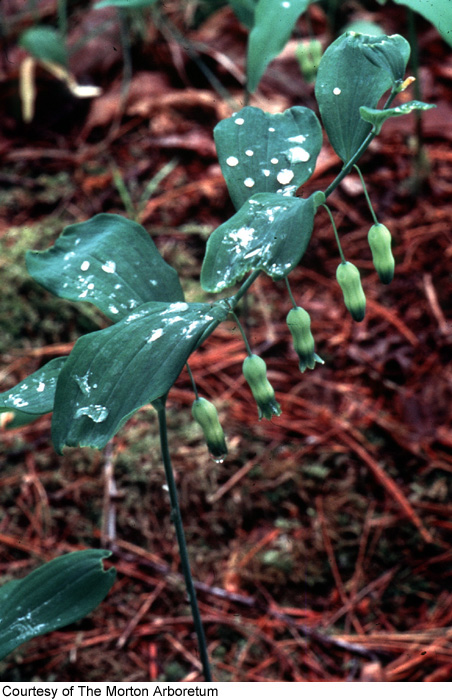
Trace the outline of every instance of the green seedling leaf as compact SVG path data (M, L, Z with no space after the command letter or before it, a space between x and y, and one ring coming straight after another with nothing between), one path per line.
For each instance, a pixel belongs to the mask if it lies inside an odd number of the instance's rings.
M413 110L420 110L424 111L436 107L433 105L418 101L412 101L393 108L389 108L381 110L375 109L371 109L364 107L360 107L360 114L362 119L371 124L372 124L374 133L379 134L383 124L388 118L410 114Z
M256 107L245 107L241 111L222 121L215 127L214 134L219 162L234 206L238 209L254 194L266 192L292 195L312 175L322 143L322 132L320 124L314 112L306 107L293 107L280 114L269 114Z
M230 5L234 13L241 23L245 25L249 29L253 28L254 22L255 8L259 0L229 0L228 4Z
M248 90L251 94L256 90L259 82L267 66L284 48L292 32L297 19L307 8L311 0L259 0L256 6L254 16L254 25L249 37L247 57L247 84Z
M398 66L407 58L406 47L399 36L373 36L352 33L345 33L328 47L320 63L315 89L316 96L325 129L333 148L344 162L348 162L371 131L371 127L361 119L359 109L363 106L374 109L382 95L395 84L391 65ZM374 57L377 65L369 60L369 55Z
M49 362L43 367L12 388L0 394L0 414L7 412L13 414L6 424L7 428L15 428L30 423L42 415L52 412L53 408L56 385L59 374L66 361L67 357L59 357Z
M385 70L391 77L393 87L395 88L400 85L403 81L407 64L410 56L410 46L407 40L399 35L393 35L389 37L383 35L379 35L374 42L368 42L363 44L362 49L364 54L369 61L378 68Z
M80 619L93 610L105 597L113 584L115 577L115 569L103 570L102 559L109 556L110 552L103 550L84 550L61 556L41 566L23 579L9 582L0 588L0 660L18 646L34 637L60 628Z
M217 292L231 286L252 270L261 269L274 279L285 278L298 263L306 250L312 231L317 199L315 194L307 199L289 197L279 194L258 194L246 202L236 214L212 233L207 243L206 252L201 272L201 285L206 291Z
M59 297L75 301L88 301L93 303L113 321L118 321L143 303L151 301L182 301L184 296L177 274L163 259L145 229L140 225L118 215L108 214L99 214L85 222L68 226L50 249L42 252L30 251L25 255L29 274L44 287Z
M21 34L19 41L19 45L27 51L36 59L56 64L66 68L68 64L68 54L64 40L58 31L48 26L33 26Z
M155 4L158 0L102 0L94 5L94 9L100 9L106 7L114 7L126 9L130 9L145 8L149 7Z
M448 0L393 0L398 4L404 5L419 13L426 19L433 24L444 40L452 47L452 3Z
M143 305L113 326L84 336L77 341L61 373L57 384L52 425L52 437L56 449L59 453L64 446L86 446L103 448L126 420L139 408L167 394L193 350L227 316L229 309L225 301L216 304L151 302Z

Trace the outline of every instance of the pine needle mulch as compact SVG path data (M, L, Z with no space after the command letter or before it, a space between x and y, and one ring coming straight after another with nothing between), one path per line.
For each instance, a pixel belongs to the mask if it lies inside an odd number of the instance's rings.
M452 680L452 507L451 342L452 256L451 53L427 24L419 22L423 99L439 104L422 119L424 151L417 152L414 117L388 123L361 162L374 208L392 233L397 276L388 287L378 283L366 239L370 221L358 177L351 174L329 200L346 254L362 271L367 299L366 319L358 325L348 317L335 278L338 257L327 213L318 213L311 246L290 281L297 302L310 312L317 351L326 364L300 375L285 320L290 305L284 284L260 277L242 314L253 349L265 359L283 414L261 424L240 370L245 351L235 323L224 323L190 361L201 394L216 401L231 451L225 463L213 463L189 414L193 398L188 375L183 371L169 397L169 417L173 456L186 533L216 681L443 681ZM201 71L205 66L238 105L246 36L228 8L220 10L198 26L190 25L189 3L182 17L176 3L168 3L163 25L149 24L133 55L135 68L124 113L120 114L120 61L104 49L86 47L79 69L103 87L103 95L89 105L72 104L56 115L44 107L58 86L42 74L35 123L25 127L15 112L7 110L1 120L0 266L11 288L2 310L9 339L0 356L1 388L5 390L57 355L67 354L78 335L106 324L102 316L48 296L27 279L20 241L31 236L33 247L47 248L65 225L104 211L133 214L148 229L165 258L180 272L189 301L205 299L198 282L206 235L233 213L215 156L212 129L232 108ZM85 620L22 646L1 663L2 680L114 681L201 680L200 663L182 580L159 453L156 417L151 407L142 408L104 451L70 450L58 459L50 443L50 415L21 430L2 432L0 580L22 576L47 559L79 548L109 546L119 577L106 601ZM271 65L254 103L277 112L298 102L314 107L313 91L299 76L291 47ZM303 195L328 186L341 166L328 145L324 145L314 178L303 189ZM11 36L10 63L2 63L2 90L13 100L20 54ZM377 16L388 33L404 32L403 8ZM311 18L315 30L326 43L331 39L323 12L314 5ZM71 17L75 41L93 12L83 7ZM178 43L174 27L184 28L191 50ZM307 33L303 19L297 31Z

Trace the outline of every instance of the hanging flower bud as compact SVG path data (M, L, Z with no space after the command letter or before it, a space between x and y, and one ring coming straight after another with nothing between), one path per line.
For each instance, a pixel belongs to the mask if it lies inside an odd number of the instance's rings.
M362 286L359 271L355 265L349 262L339 264L336 273L337 280L342 290L344 298L344 303L355 321L359 322L363 320L365 314L366 300Z
M323 360L314 352L314 339L311 330L311 322L310 317L306 310L300 307L290 309L286 320L293 339L294 348L298 355L300 360L299 365L300 371L303 372L308 368L313 370L317 361L324 364Z
M204 398L200 397L193 402L192 409L192 415L194 419L201 427L203 431L209 451L215 461L222 462L227 454L227 448L224 433L219 420L217 411L213 403Z
M380 281L384 284L388 284L392 281L394 274L394 270L395 264L391 249L391 235L387 227L382 224L374 224L370 229L368 233L368 240L372 253L374 266L378 274Z
M265 361L257 355L253 354L245 358L242 369L246 380L250 387L254 398L258 407L258 416L260 421L263 418L270 419L274 416L278 416L282 413L280 406L276 400L273 388L267 378L267 370Z

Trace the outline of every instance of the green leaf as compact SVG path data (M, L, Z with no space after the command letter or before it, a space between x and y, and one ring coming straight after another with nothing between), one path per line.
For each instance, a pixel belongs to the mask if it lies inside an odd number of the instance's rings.
M234 13L241 23L245 25L248 29L252 28L254 24L254 20L255 8L257 4L258 0L228 0L228 3L231 7Z
M148 301L181 301L184 297L177 273L163 259L145 229L140 225L118 215L108 214L99 214L85 222L68 226L50 249L42 252L30 251L25 255L29 274L44 287L59 297L75 301L88 301L93 303L113 321L123 318L133 309Z
M247 89L252 94L257 88L259 82L267 66L284 48L292 32L297 19L307 8L311 0L259 0L256 6L254 16L254 25L249 37L247 57Z
M227 315L229 310L226 304L150 302L139 307L136 311L110 327L84 336L77 341L60 375L57 385L52 425L52 437L56 450L60 453L64 445L103 448L125 421L139 408L166 394L177 378L189 356L198 345Z
M262 270L275 279L286 277L298 263L306 250L312 232L317 200L316 193L307 199L289 197L278 194L259 194L247 201L237 213L213 232L208 241L201 273L201 285L206 291L217 292L232 285L252 270Z
M393 35L389 37L379 34L375 41L364 43L362 49L365 56L373 65L386 71L391 77L393 87L397 87L403 81L407 64L410 56L410 46L407 40L399 35Z
M452 47L452 3L448 0L393 0L398 4L404 5L417 12L434 25L444 40Z
M158 0L102 0L94 5L94 9L100 9L106 7L114 7L126 9L130 9L145 8L149 7L155 4Z
M42 61L46 61L60 65L66 68L68 64L68 55L66 46L63 38L58 31L50 27L44 25L31 27L22 33L19 40L19 45L31 54L35 58Z
M0 658L3 658L16 647L34 637L60 628L80 619L93 610L105 597L113 584L115 577L115 569L103 570L102 559L109 556L110 552L103 550L84 550L61 556L43 565L21 580L9 582L0 588Z
M388 118L410 114L413 110L420 110L425 111L435 107L436 105L429 104L415 100L398 106L393 108L389 108L380 110L376 109L371 109L364 107L360 107L360 114L362 119L371 124L372 124L374 133L379 134L383 124Z
M52 360L40 369L12 388L0 394L0 413L13 412L15 417L7 423L7 428L15 428L29 423L41 416L53 410L54 399L57 380L61 370L67 359L66 357L60 357Z
M374 36L351 33L345 33L328 47L320 63L315 89L316 96L325 129L333 148L343 161L347 162L356 152L370 132L372 128L361 119L359 109L362 106L374 109L382 95L394 85L393 69L398 71L402 61L407 58L405 42L398 35L390 36ZM375 57L376 65L369 60L369 56Z
M215 127L214 134L219 162L232 200L238 210L252 194L267 192L292 195L313 173L322 142L322 132L320 124L314 112L306 107L293 107L283 113L271 114L254 107L246 107L231 117L223 120Z

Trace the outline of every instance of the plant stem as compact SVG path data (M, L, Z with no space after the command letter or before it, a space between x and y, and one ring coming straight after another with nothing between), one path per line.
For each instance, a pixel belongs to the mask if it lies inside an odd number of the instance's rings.
M326 204L322 204L322 205L326 210L329 216L333 229L338 248L342 263L346 262L343 252L339 237L335 223L331 211L327 205Z
M236 322L243 339L248 355L252 355L253 354L250 347L247 337L240 321L235 312L231 310L230 312Z
M373 219L375 224L378 225L378 221L368 193L367 190L363 176L360 169L356 163L354 167L358 173L359 176L363 187L364 194L370 210Z
M189 365L187 360L186 365L186 367L191 381L196 401L199 397L198 391L197 388L196 383L195 381Z
M171 518L175 526L180 555L182 569L198 642L201 660L205 681L212 681L210 666L208 657L206 641L190 567L186 542L175 481L170 457L168 441L166 415L166 397L156 404L159 422L160 441L162 456L171 504Z
M293 305L293 308L298 308L298 306L293 296L289 281L287 275L285 278L285 281L289 296Z
M364 140L360 147L359 147L355 153L343 167L340 172L324 192L326 198L335 190L340 183L349 173L354 165L365 151L377 134L372 130ZM390 106L390 105L397 94L397 90L393 89L390 94L383 107L385 109Z

